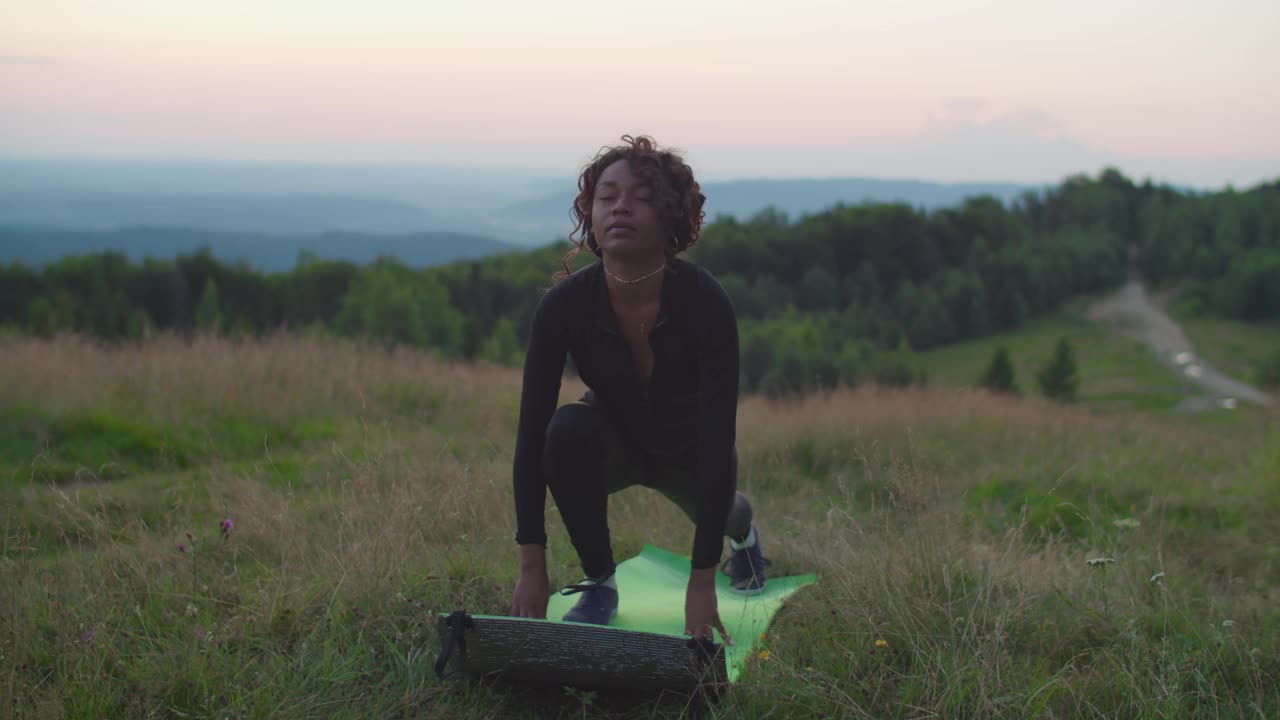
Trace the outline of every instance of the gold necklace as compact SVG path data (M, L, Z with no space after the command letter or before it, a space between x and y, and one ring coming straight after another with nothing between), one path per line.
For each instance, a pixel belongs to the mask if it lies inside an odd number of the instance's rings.
M665 262L655 270L638 278L631 280L626 280L619 277L610 272L607 268L607 266L604 267L606 274L617 282L628 285L640 282L661 272L666 266Z

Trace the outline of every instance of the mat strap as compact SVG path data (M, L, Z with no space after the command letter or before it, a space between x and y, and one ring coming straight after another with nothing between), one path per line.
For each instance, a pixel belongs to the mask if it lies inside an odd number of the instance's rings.
M465 630L474 628L475 624L473 619L467 612L459 610L450 614L445 621L448 628L448 634L443 638L441 650L434 667L435 673L439 679L443 680L457 673L465 666L466 656L466 645ZM445 670L456 647L458 654L458 658L453 671L446 673Z

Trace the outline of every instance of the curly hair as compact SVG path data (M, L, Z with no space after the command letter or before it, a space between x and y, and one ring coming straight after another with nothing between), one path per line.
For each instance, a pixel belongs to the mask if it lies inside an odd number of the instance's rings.
M705 198L691 168L675 149L660 149L652 137L623 135L621 145L602 148L595 157L581 172L578 183L579 191L570 210L576 225L567 237L573 247L563 259L563 270L553 277L554 282L570 273L569 261L585 249L600 257L601 251L592 232L591 211L596 185L604 170L620 159L626 159L632 172L652 188L658 217L670 230L675 242L666 246L668 262L678 254L691 248L698 242L704 217L703 206Z

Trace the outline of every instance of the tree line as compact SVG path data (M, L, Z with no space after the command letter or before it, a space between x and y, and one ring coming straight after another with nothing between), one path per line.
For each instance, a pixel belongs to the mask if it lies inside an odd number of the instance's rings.
M1248 190L1198 194L1146 182L1139 186L1110 168L1095 177L1075 176L1043 191L1026 193L1007 206L992 197L974 197L953 208L925 211L900 204L841 205L795 219L768 209L748 219L715 218L689 257L715 273L735 302L741 324L743 389L785 393L871 379L883 383L921 382L910 360L913 351L1008 330L1078 294L1106 290L1123 282L1131 263L1158 285L1181 285L1187 307L1253 320L1280 320L1280 181ZM220 260L207 248L166 259L148 258L136 263L117 251L67 256L36 269L17 263L0 266L0 325L41 336L70 330L110 340L139 339L152 332L261 334L285 328L313 330L430 348L447 357L519 364L534 307L569 246L560 244L419 269L387 257L362 265L303 254L290 272L268 272ZM578 265L595 260L584 252Z

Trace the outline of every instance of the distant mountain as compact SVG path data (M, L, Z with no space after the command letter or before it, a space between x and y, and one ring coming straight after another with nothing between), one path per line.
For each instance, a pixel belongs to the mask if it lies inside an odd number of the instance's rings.
M243 233L305 234L335 231L376 234L442 232L491 237L525 246L542 245L565 237L573 225L568 213L576 190L576 175L488 168L179 162L0 157L0 226L105 230L141 226L184 227ZM926 209L955 205L973 195L992 195L1006 202L1036 186L1001 183L951 183L863 178L717 180L703 184L708 219L727 214L744 221L770 205L792 217L824 210L838 203L899 202Z
M745 220L767 206L774 206L794 218L802 214L820 212L840 203L847 204L899 202L928 210L959 205L967 198L982 195L993 196L1007 203L1026 191L1039 189L1035 186L1007 183L941 183L912 180L892 180L865 178L827 178L823 179L752 179L709 183L704 187L708 219L723 214Z
M109 230L66 230L0 226L0 262L20 261L35 267L68 255L107 250L120 250L136 262L146 257L169 259L206 245L218 259L232 262L243 261L258 269L272 271L288 270L294 267L301 253L312 253L321 258L367 263L381 256L393 256L410 266L423 267L464 259L473 259L521 248L483 236L444 232L422 232L406 234L382 234L331 232L312 234L286 234L242 233L175 227L144 227Z
M440 229L440 221L425 209L393 200L346 196L158 195L46 190L28 191L0 192L0 225L12 226L110 230L128 226L174 226L249 233L313 233L333 231L351 231L375 233L399 233Z
M777 208L793 219L805 214L823 211L841 203L851 205L869 202L899 202L928 210L959 205L967 198L982 195L994 196L1006 204L1026 191L1039 190L1038 186L1003 183L967 183L953 184L906 180L885 180L865 178L828 178L824 179L757 179L707 182L701 186L707 199L704 209L709 221L724 215L746 220L768 207ZM520 201L499 209L490 221L489 228L518 228L521 234L565 237L572 226L568 213L576 193L571 185L568 190Z

